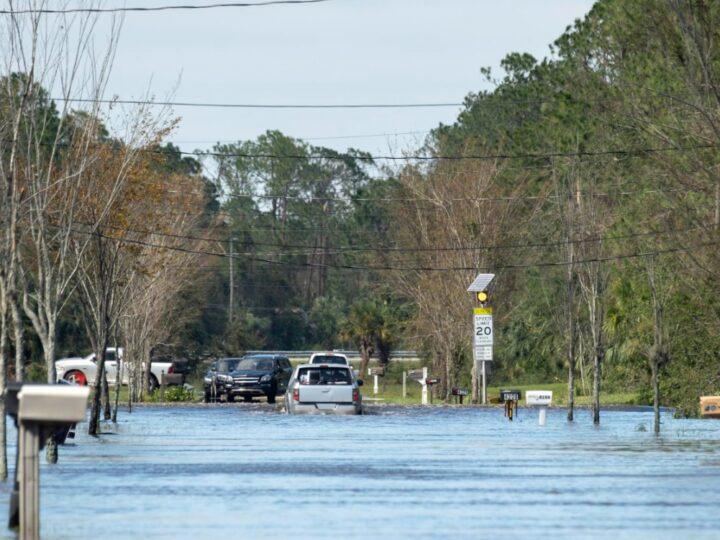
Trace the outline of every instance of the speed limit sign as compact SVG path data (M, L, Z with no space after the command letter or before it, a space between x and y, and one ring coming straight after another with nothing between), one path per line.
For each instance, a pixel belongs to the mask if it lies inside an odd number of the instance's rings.
M493 331L492 308L474 308L474 348L487 347L492 347L493 343Z

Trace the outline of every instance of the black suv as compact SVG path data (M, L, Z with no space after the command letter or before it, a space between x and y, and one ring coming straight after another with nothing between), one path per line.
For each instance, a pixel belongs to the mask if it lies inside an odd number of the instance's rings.
M226 388L228 384L232 382L231 372L235 369L241 358L221 358L214 361L210 366L203 379L204 399L206 403L219 400L222 395L226 395Z
M231 402L239 395L246 401L251 401L254 396L266 396L268 403L275 403L276 395L283 395L286 390L293 368L288 358L284 356L268 354L256 354L243 357L230 375L233 380L226 385L227 400Z

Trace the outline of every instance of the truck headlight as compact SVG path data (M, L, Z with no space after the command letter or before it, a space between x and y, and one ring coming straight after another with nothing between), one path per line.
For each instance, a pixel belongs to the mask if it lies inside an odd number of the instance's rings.
M272 375L268 374L265 375L264 375L260 378L260 382L270 382L272 378Z

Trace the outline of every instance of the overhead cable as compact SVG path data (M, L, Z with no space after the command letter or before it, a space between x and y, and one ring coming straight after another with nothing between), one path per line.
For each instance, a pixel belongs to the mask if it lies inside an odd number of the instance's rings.
M321 3L329 0L267 0L253 3L245 2L230 2L207 4L187 4L183 5L149 6L120 7L112 8L80 8L48 9L44 8L38 9L6 10L0 10L0 14L20 15L25 14L61 14L84 13L108 13L141 12L175 11L180 10L198 10L224 8L236 8L259 7L278 5L309 4Z

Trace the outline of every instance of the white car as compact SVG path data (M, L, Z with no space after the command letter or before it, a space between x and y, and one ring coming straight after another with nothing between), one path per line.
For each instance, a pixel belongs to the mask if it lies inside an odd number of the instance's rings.
M350 366L347 356L341 353L333 352L322 352L320 353L313 353L310 358L309 364L334 364Z
M94 353L84 357L80 357L61 359L55 362L57 378L81 385L94 385L97 372L96 356ZM118 366L122 374L122 384L129 384L129 371L123 361L123 349L113 347L106 350L105 367L108 384L113 385L117 382ZM150 379L149 383L152 390L158 387L163 374L169 375L174 372L174 366L172 362L152 362Z
M363 383L355 377L353 370L349 365L328 364L305 364L296 368L288 385L288 389L285 395L285 409L288 414L315 413L327 413L353 415L362 414L362 400L359 389Z

